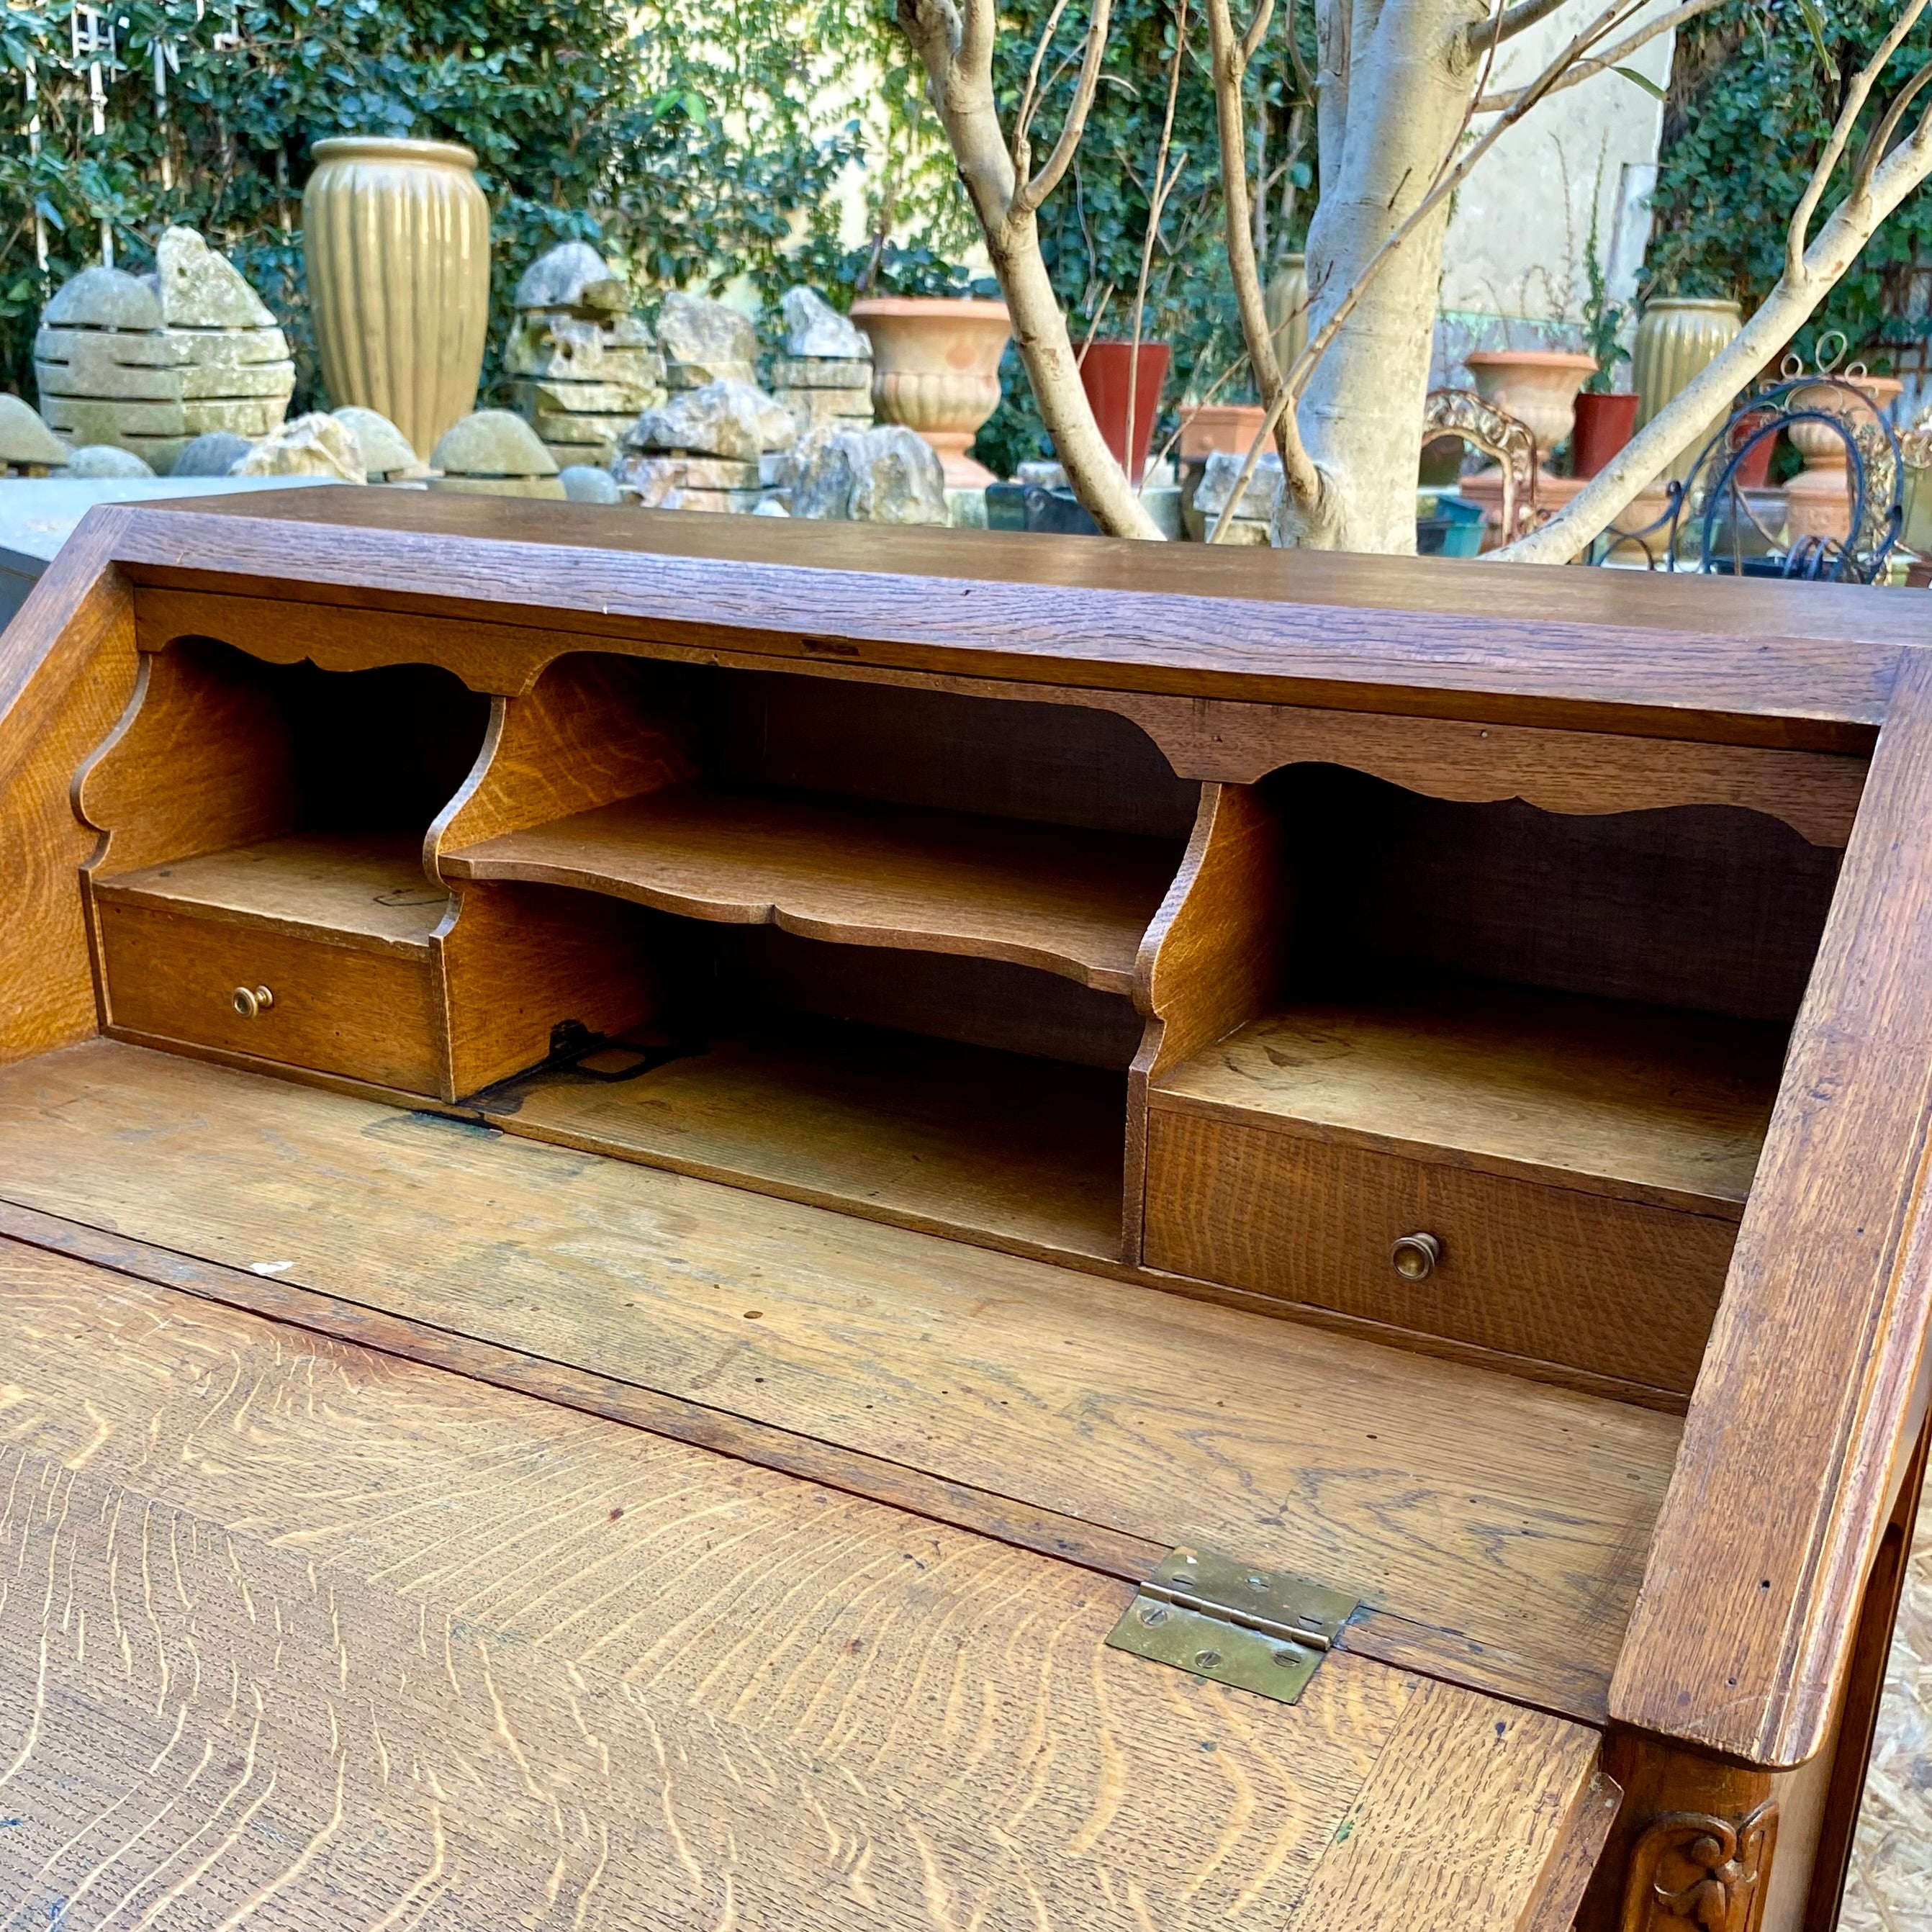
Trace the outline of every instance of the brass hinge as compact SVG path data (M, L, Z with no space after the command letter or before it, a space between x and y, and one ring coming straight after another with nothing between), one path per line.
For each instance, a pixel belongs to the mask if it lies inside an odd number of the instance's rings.
M1182 1547L1161 1562L1106 1641L1112 1647L1284 1702L1295 1703L1360 1604L1357 1598L1286 1573L1241 1564L1223 1556Z

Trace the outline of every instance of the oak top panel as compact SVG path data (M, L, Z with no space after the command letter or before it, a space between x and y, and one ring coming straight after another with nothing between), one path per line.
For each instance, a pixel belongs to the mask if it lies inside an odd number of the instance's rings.
M1296 1004L1267 1016L1156 1080L1156 1096L1181 1107L1360 1145L1732 1217L1749 1192L1770 1115L1782 1058L1785 1032L1774 1026L1510 986L1448 983L1364 1006Z
M1368 1932L1383 1889L1345 1910L1361 1862L1454 1867L1456 1912L1404 1918L1418 1932L1522 1923L1598 1755L1592 1731L1343 1654L1330 1660L1293 1709L1221 1689L1103 1647L1130 1586L717 1456L10 1244L0 1250L9 1384L0 1434L0 1735L8 1741L0 1895L38 1922L65 1918L110 1868L102 1906L136 1899L178 1928L432 1922L461 1932L538 1923L587 1928L728 1924L776 1932L944 1922L1012 1926L1292 1928ZM1336 1838L1350 1844L1342 1870L1324 1871Z
M260 925L303 938L335 938L386 950L424 952L430 935L448 910L448 893L431 885L422 872L419 837L305 832L147 867L98 883L97 894L108 902L136 904L232 922Z
M448 875L581 886L676 914L736 924L770 923L806 938L966 955L1042 968L1107 992L1131 993L1138 946L1179 867L1180 847L1150 838L805 794L691 784L662 790L470 846L440 861Z
M138 581L286 596L298 584L310 602L449 613L634 640L1091 686L1556 723L1647 734L1865 749L1870 734L1826 728L1876 723L1901 650L1925 634L1919 602L1897 591L1485 565L961 532L850 527L350 488L264 494L212 511L203 503L105 508L112 554Z
M1467 1640L1477 1682L1538 1686L1541 1702L1580 1715L1598 1708L1682 1425L1672 1417L845 1216L103 1041L0 1070L0 1192L28 1206L587 1370L1169 1546L1194 1542L1354 1588L1372 1606Z

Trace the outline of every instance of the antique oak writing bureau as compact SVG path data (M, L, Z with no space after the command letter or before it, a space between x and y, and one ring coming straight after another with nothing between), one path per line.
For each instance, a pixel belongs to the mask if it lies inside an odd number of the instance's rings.
M1016 1927L1779 1932L1834 1923L1924 1452L1928 1226L1920 1212L1932 1063L1932 680L1918 599L1898 593L636 514L507 501L332 490L93 514L0 643L0 1921L85 1927Z

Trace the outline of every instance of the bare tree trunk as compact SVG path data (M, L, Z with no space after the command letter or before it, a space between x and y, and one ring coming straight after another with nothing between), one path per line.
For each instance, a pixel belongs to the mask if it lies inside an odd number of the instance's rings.
M1077 359L1040 250L1035 211L1070 165L1090 105L1107 32L1108 0L1094 0L1081 79L1065 128L1038 175L1032 174L1026 126L1032 100L1023 104L1010 152L1001 131L992 82L992 55L998 24L994 0L897 0L897 19L928 72L930 92L980 224L1012 319L1013 334L1052 443L1076 495L1106 532L1159 541L1161 532L1102 437L1080 380Z
M1466 32L1485 10L1471 0L1325 0L1323 21L1320 127L1322 190L1308 232L1309 330L1317 334L1381 249L1432 187L1465 123L1472 84ZM1364 290L1347 323L1310 374L1297 407L1302 441L1322 479L1320 500L1310 512L1284 491L1282 538L1304 547L1390 553L1413 551L1419 425L1427 390L1442 246L1450 209L1446 200ZM1330 74L1338 41L1348 50L1346 91Z

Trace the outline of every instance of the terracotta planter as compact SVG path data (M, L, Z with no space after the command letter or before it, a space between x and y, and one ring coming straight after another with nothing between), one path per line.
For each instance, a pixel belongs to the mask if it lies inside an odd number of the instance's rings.
M1742 326L1741 310L1736 301L1696 298L1660 298L1646 306L1638 327L1634 357L1634 386L1640 398L1638 428L1642 428L1736 336ZM1687 477L1696 456L1729 413L1729 404L1718 410L1664 473L1664 478L1681 480Z
M948 489L982 489L992 474L966 454L968 448L1000 402L999 363L1010 332L1010 313L1002 302L946 298L877 298L854 303L850 316L872 343L874 366L873 399L879 421L911 427L940 454Z
M1136 359L1134 344L1126 341L1096 341L1089 345L1079 367L1082 382L1104 440L1118 461L1127 470L1130 442L1132 446L1131 480L1137 488L1144 478L1154 428L1172 354L1167 344L1143 341L1138 348L1138 377L1132 376Z
M1628 443L1634 431L1639 399L1634 394L1583 393L1576 398L1572 447L1572 474L1579 479L1595 476Z
M1260 405L1208 404L1184 407L1178 452L1181 461L1200 461L1218 451L1245 454L1262 426L1266 412Z
M1762 489L1767 485L1770 464L1779 438L1775 434L1751 440L1757 428L1768 418L1768 412L1745 416L1732 428L1730 447L1733 452L1742 447L1746 451L1734 474L1733 481L1738 488L1747 490Z
M1305 256L1298 254L1285 256L1264 291L1264 309L1279 367L1286 374L1305 346L1309 333L1307 314L1308 289Z
M1560 350L1476 350L1464 359L1477 389L1482 397L1526 424L1536 439L1539 457L1544 459L1571 434L1580 385L1598 368L1593 357Z
M303 238L306 270L325 381L332 405L370 408L394 423L421 456L475 406L488 328L490 268L488 205L474 177L475 153L458 144L404 139L352 137L324 140L314 146L317 165L304 193Z

